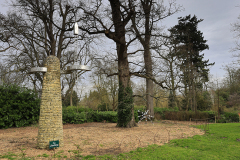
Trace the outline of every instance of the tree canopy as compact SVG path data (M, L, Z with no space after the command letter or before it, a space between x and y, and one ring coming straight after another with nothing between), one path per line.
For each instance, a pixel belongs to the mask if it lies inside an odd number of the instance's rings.
M175 55L181 63L180 67L183 73L182 79L185 86L185 94L186 102L187 109L190 104L192 110L197 110L196 101L196 88L199 88L199 84L203 83L208 81L208 76L209 70L207 67L215 63L209 63L208 64L209 60L203 60L205 54L200 54L203 50L209 49L209 46L206 44L207 40L205 40L202 32L198 30L198 24L204 20L202 19L198 20L196 16L191 17L191 15L184 17L179 17L178 24L169 29L172 38L173 44L177 44ZM203 78L197 82L197 78Z

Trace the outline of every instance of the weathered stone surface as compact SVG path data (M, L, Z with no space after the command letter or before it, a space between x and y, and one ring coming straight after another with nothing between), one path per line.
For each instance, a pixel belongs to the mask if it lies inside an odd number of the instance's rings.
M49 141L58 140L59 140L59 147L63 146L63 134L62 113L61 88L60 79L60 62L58 58L54 56L48 56L44 64L44 67L47 67L47 71L44 75L43 80L42 94L40 108L39 126L38 133L38 137L37 144L38 148L45 149L49 148Z

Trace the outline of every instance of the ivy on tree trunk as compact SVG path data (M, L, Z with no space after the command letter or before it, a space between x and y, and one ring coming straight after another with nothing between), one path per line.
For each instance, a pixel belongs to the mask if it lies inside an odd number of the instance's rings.
M126 87L123 86L121 82L120 81L119 87L118 102L119 100L118 107L118 118L117 127L125 127L130 128L134 126L137 126L134 117L134 112L133 97L133 93L131 87L129 85Z

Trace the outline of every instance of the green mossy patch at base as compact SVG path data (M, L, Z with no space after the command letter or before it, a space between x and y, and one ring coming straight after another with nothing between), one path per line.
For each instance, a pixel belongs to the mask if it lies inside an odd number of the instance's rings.
M117 113L118 117L117 126L120 127L131 127L133 125L134 127L134 124L130 124L132 120L132 119L134 112L133 97L133 93L131 87L128 87L124 88L123 85L120 84L119 87L118 102L118 108ZM135 121L134 121L131 123L135 123Z

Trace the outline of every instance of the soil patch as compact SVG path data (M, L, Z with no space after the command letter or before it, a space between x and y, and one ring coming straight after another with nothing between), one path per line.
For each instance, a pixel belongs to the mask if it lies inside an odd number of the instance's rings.
M58 148L54 150L38 149L36 148L38 131L38 127L24 127L18 128L0 129L0 155L4 155L8 152L12 152L16 154L20 154L23 152L19 149L26 149L23 151L26 155L26 157L36 157L40 155L39 159L43 159L43 154L49 155L49 157L53 157L54 153L62 157L67 156L68 158L73 157L77 150L81 151L81 155L93 155L112 154L116 154L124 152L128 152L135 149L139 147L145 147L152 144L162 145L169 142L169 140L173 139L177 139L191 137L195 135L202 135L205 133L198 129L189 126L197 124L193 122L163 121L151 123L152 122L142 122L138 124L138 127L130 128L117 128L115 123L97 123L71 124L67 124L63 125L64 141L64 146Z

